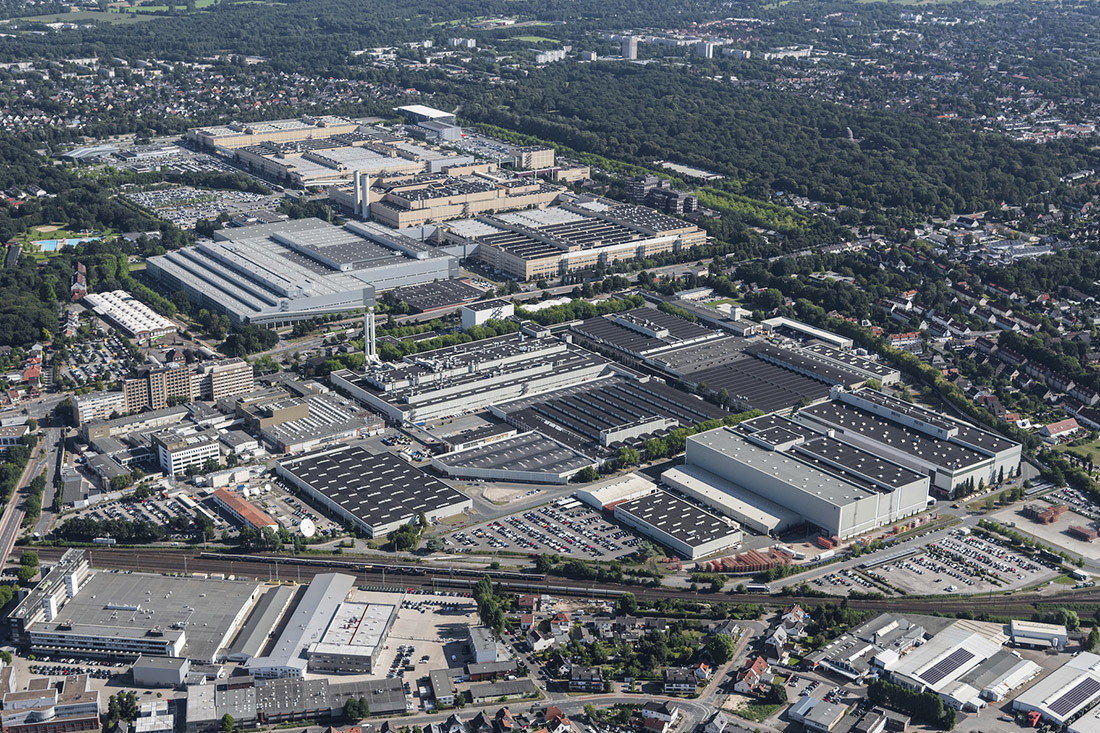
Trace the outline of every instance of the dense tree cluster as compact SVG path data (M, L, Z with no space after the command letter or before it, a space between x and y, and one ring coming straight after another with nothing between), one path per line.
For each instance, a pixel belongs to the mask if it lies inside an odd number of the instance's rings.
M922 722L940 727L945 730L950 730L954 727L956 715L953 708L945 707L940 696L933 692L918 693L896 684L880 680L873 680L868 687L868 698L872 703L905 713Z
M57 537L65 541L88 543L99 537L111 537L121 544L149 544L167 539L167 532L163 527L150 521L142 520L133 521L109 519L97 520L86 517L75 517L67 520L55 530Z

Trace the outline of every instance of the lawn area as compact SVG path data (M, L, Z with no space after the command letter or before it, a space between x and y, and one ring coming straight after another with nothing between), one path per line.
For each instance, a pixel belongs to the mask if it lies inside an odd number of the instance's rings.
M48 23L61 22L77 23L83 21L102 21L117 24L126 24L151 20L151 17L142 17L135 15L113 11L82 11L77 12L59 13L35 16L28 16L15 19L24 21Z
M523 36L518 36L514 37L514 40L530 43L536 43L545 42L558 43L557 39L554 39L541 36L531 35L527 35Z
M743 704L733 711L735 714L742 718L756 722L762 722L783 706L782 702L772 704L757 702L749 702Z
M1094 464L1100 465L1100 439L1088 442L1078 445L1068 446L1070 445L1059 445L1054 449L1059 452L1071 452L1083 457L1091 457Z
M706 303L707 305L716 306L726 304L733 306L738 305L742 302L736 299L726 297L728 298L722 298L711 300L707 300Z
M137 7L127 8L126 12L136 14L166 12L170 10L170 6L161 4L139 4ZM198 9L209 7L215 4L216 0L195 0L195 7ZM186 3L179 3L177 7L184 5Z

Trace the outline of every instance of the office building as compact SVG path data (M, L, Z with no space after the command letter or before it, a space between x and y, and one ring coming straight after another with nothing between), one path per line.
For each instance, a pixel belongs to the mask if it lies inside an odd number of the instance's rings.
M114 392L95 392L73 396L73 412L76 424L80 426L92 421L102 420L107 421L114 415L127 412L125 394L119 390Z
M42 678L46 685L34 685L26 691L5 692L1 699L0 721L4 730L20 733L68 733L100 730L99 706L100 702L99 690L91 688L89 675L85 674L67 676L56 684L47 678Z
M156 451L159 467L170 476L186 473L189 467L199 469L208 461L219 462L220 454L219 442L214 431L205 431L193 433L184 433L173 430L165 430L154 434L151 443Z
M182 362L172 362L156 367L142 367L123 381L124 409L119 412L134 412L168 407L170 402L180 401L187 402L197 399L212 401L231 395L249 392L254 388L254 371L252 365L242 359L235 358L212 362L203 362L190 366Z
M468 641L471 654L477 664L497 662L497 651L496 640L490 628L477 626L468 626Z
M372 222L349 222L340 228L315 218L216 231L213 239L148 260L148 273L169 290L183 290L199 306L227 315L232 322L276 326L324 315L362 310L365 290L373 287L378 292L404 286L449 279L458 276L458 260L432 245L423 243Z
M504 320L514 315L515 309L513 304L509 301L501 299L488 300L461 306L461 320L463 330L482 325L491 320Z

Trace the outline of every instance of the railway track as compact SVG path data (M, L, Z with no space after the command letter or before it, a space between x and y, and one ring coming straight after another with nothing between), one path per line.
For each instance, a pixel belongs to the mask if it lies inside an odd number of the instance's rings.
M92 566L99 569L175 573L218 573L261 580L307 582L320 573L339 571L354 574L360 584L395 588L457 590L470 588L480 577L466 568L454 569L426 566L414 566L424 574L406 574L411 566L333 558L250 555L236 559L231 555L185 551L102 548L87 549ZM761 594L718 594L673 588L579 581L556 577L532 576L530 580L517 578L518 573L504 573L506 577L494 580L505 590L614 599L626 592L634 593L638 599L652 601L683 599L776 605L781 604L838 605L844 597L784 596ZM1100 605L1100 587L1073 592L1064 592L1043 596L1035 593L999 595L871 599L852 599L848 601L850 608L881 611L949 614L970 611L976 614L1015 615L1030 614L1036 606L1080 605ZM44 561L56 560L64 550L60 548L43 548L38 552Z

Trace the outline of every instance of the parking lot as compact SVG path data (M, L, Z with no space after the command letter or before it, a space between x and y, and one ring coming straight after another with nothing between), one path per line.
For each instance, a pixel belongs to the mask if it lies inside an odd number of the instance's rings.
M75 516L101 521L107 520L146 521L168 528L171 533L173 527L181 527L184 519L190 524L198 512L210 517L217 531L226 532L228 536L235 536L237 528L220 516L211 502L195 502L195 506L189 506L187 500L177 494L168 498L160 497L150 497L142 500L128 499L96 504L81 511ZM189 533L178 533L171 536L185 539Z
M1010 526L1014 523L1017 530L1035 537L1045 544L1095 560L1100 559L1100 539L1089 543L1069 531L1070 526L1079 526L1094 529L1100 528L1100 509L1075 491L1067 488L1048 496L1055 503L1066 503L1072 508L1051 524L1041 524L1025 516L1019 508L1010 508L995 514L990 517L1003 525Z
M560 500L554 504L532 509L458 531L447 536L444 541L451 550L487 552L496 549L514 552L549 552L586 559L614 560L633 553L639 539L629 530L609 522L601 514L574 500Z
M308 519L314 523L318 535L329 536L342 532L343 528L322 513L316 510L306 502L297 498L283 489L280 482L271 482L271 489L250 497L250 501L285 528L293 533L297 533L302 521Z
M1057 575L1055 571L1026 558L999 543L956 531L949 536L929 544L922 553L883 565L868 571L870 576L911 594L924 595L951 593L969 594L985 592L1011 590L1041 582Z
M245 191L209 190L184 186L143 191L135 190L126 193L125 197L134 203L157 214L184 229L193 228L199 219L214 219L224 213L231 217L237 214L257 210L275 211L279 198Z
M68 376L78 385L94 383L98 379L106 383L118 381L129 374L132 361L128 352L123 346L120 340L113 336L101 340L81 342L70 349L67 366L62 370L62 374Z

